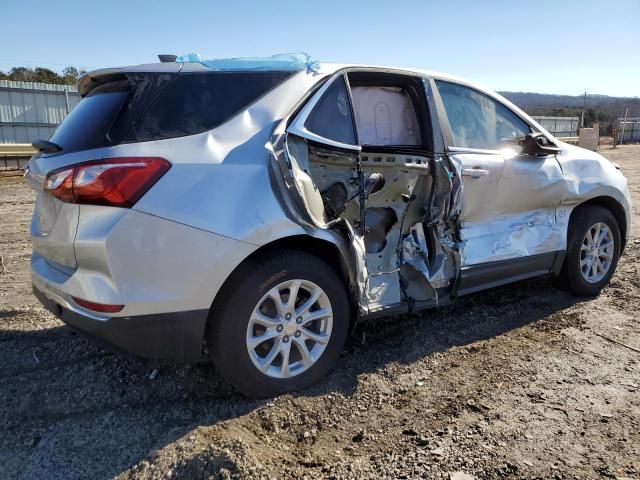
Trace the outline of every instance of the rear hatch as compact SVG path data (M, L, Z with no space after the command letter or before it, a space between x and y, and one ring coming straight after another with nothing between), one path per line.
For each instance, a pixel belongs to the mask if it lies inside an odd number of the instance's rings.
M179 71L179 64L172 64L163 72L125 72L117 70L104 70L83 78L79 87L83 98L56 130L49 141L61 148L59 152L37 154L30 160L28 168L28 182L36 192L36 202L30 232L35 257L42 259L69 276L77 267L74 245L81 208L77 203L61 201L44 188L48 174L72 165L109 156L109 148L124 142L138 119L172 81Z

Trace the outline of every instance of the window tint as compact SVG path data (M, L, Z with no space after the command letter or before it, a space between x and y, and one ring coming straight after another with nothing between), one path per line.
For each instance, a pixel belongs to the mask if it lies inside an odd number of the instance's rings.
M188 74L142 73L128 73L126 77L96 87L75 107L56 130L50 140L63 148L63 153L96 148L127 142L155 140L194 134L212 129L223 123L258 98L296 72L290 71L272 71L246 72L211 72Z
M352 113L345 81L343 75L334 81L329 87L310 114L305 123L305 127L310 131L322 137L339 142L352 145L356 144L354 130Z
M273 71L245 72L224 72L184 73L179 75L153 103L131 130L124 141L143 141L179 137L203 132L217 127L277 85L296 72Z
M446 111L453 137L453 146L458 147L484 149L498 149L505 140L522 137L531 132L529 126L515 114L500 103L473 89L460 85L436 80L436 83Z
M127 81L114 82L95 88L87 97L83 98L58 127L55 131L50 140L63 148L62 153L66 153L109 145L106 135L116 116L127 99L129 86Z
M133 126L141 117L153 102L171 82L175 78L176 74L158 73L146 73L127 73L127 79L131 85L130 94L115 122L108 134L108 139L114 144L120 143L130 131Z

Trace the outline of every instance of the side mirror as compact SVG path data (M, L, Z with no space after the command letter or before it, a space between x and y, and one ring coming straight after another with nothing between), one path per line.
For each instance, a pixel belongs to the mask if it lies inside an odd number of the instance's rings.
M559 148L541 144L546 137L540 132L533 132L528 134L519 142L522 149L522 154L533 155L537 156L555 154L559 152Z

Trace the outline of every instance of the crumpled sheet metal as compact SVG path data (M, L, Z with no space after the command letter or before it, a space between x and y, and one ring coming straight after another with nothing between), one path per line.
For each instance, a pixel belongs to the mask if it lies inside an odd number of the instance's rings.
M564 249L566 242L566 238L556 223L554 210L540 210L523 215L495 218L491 222L465 223L460 232L462 241L460 251L465 265L471 265L488 262L497 261L555 251Z
M430 276L430 283L435 288L440 288L447 287L452 279L456 277L460 267L460 257L459 248L460 242L456 240L456 235L454 229L441 222L436 225L435 234L437 240L434 254L435 258Z
M559 228L556 218L556 209L565 190L565 180L560 166L554 157L531 159L509 151L504 151L499 154L484 154L456 152L450 157L459 176L464 168L468 170L480 166L488 171L490 175L483 177L465 177L464 187L460 187L461 192L459 205L460 209L459 248L462 266L467 266L563 250L566 244L566 232Z
M568 226L571 214L574 208L581 203L597 197L610 197L624 207L627 226L631 226L631 202L627 179L613 163L604 161L599 154L567 144L562 143L563 152L556 157L562 169L566 185L564 195L556 214L556 220L559 228L564 232L568 231ZM631 228L627 228L627 238Z
M357 284L359 303L358 301L360 313L367 313L369 310L369 301L367 295L367 281L369 274L366 264L366 250L364 240L361 236L358 236L349 223L345 221L345 223L349 231L354 260L357 279Z
M574 205L598 196L608 196L613 198L625 207L628 222L630 222L630 208L629 195L623 192L628 192L628 181L612 162L603 162L600 155L568 144L562 143L563 153L557 157L563 172L566 183L566 192L561 203L564 206Z
M428 250L423 229L422 223L417 223L411 227L410 232L403 240L402 245L402 258L403 262L408 264L418 271L421 272L427 281L430 279L430 273L427 265L428 263Z
M447 162L448 172L446 179L441 179L446 182L446 187L440 186L441 191L449 192L448 198L435 202L442 205L442 213L434 217L434 223L429 227L433 229L436 238L435 261L432 269L430 282L434 288L446 287L451 279L456 278L460 269L462 262L460 251L463 243L459 236L459 216L462 210L462 201L463 185L461 181L461 165L442 156L436 156L435 162Z
M312 72L317 72L320 68L320 63L310 57L307 53L301 52L297 53L288 53L278 54L267 57L242 57L204 60L198 53L191 53L177 57L176 62L181 63L199 63L214 70L223 71L262 70L306 70Z
M325 224L321 224L309 215L305 202L304 195L296 181L292 176L289 166L291 161L287 143L286 122L281 122L275 129L269 142L265 143L265 147L270 153L269 169L272 188L288 218L300 229L302 233L331 242L339 249L349 269L351 280L356 291L358 307L360 314L368 314L367 281L368 273L365 260L366 252L363 238L357 234L351 225L345 221L339 221L346 231L347 242L343 242L343 234L336 231L336 221Z

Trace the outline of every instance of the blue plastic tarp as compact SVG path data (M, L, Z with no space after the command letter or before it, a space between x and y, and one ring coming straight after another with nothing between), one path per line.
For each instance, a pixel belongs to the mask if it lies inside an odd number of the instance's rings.
M176 62L185 63L199 63L211 69L223 71L262 70L299 70L318 71L320 63L312 59L307 53L289 53L279 54L268 57L245 57L221 59L204 60L197 54L192 53L177 57Z

